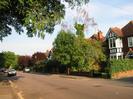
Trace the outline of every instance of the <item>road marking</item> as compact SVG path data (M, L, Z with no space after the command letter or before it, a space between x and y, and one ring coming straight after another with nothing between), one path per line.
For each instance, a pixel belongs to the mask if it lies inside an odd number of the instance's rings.
M22 95L22 91L18 92L17 94L20 99L24 99Z
M14 86L13 82L9 80L9 82L12 88L14 88Z
M22 91L16 92L15 88L16 90L18 88L10 79L9 82L11 86L17 94L17 95L19 98L20 99L24 99L22 95Z

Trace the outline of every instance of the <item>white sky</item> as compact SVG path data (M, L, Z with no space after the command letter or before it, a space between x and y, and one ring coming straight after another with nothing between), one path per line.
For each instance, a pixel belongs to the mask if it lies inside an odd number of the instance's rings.
M105 35L110 27L114 27L116 26L121 28L122 27L127 24L130 20L133 20L133 0L90 0L90 3L83 7L87 11L90 18L92 18L92 16L98 25L98 29L99 29L104 32L104 36ZM0 42L0 52L5 51L11 51L17 53L15 54L24 55L31 55L36 52L46 52L44 51L49 50L52 48L52 44L57 35L61 28L59 25L57 26L55 26L55 30L53 34L46 34L45 39L41 39L36 37L30 38L28 38L25 34L19 35L13 30L11 35L5 38L4 38L3 42ZM66 15L64 20L62 21L67 24L68 24L68 28L72 29L72 25L76 19L78 15L79 17L79 11L77 15L76 11L69 8L67 8L66 11ZM88 29L88 31L86 33L86 37L88 37L93 34L94 34L94 27L89 26ZM82 21L82 14L80 18L77 19L78 21ZM79 19L81 18L81 20Z

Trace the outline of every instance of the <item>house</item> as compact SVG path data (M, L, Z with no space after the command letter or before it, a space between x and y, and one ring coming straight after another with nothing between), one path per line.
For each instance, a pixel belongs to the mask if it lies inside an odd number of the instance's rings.
M129 58L133 58L133 50L132 52L133 48L133 20L131 21L126 25L122 28L121 29L117 27L111 28L109 29L107 34L106 37L106 38L108 42L109 51L109 55L110 59L119 59L127 57Z
M98 30L97 34L93 34L90 38L90 39L95 40L97 40L103 42L105 41L105 37L103 36L103 32L99 31Z

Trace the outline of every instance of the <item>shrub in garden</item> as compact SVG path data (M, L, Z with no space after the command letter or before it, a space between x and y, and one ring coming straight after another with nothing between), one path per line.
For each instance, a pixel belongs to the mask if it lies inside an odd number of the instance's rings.
M131 70L133 70L133 60L131 59L123 59L121 60L112 60L108 61L108 65L106 69L107 73L108 71L111 76L116 73L123 72Z

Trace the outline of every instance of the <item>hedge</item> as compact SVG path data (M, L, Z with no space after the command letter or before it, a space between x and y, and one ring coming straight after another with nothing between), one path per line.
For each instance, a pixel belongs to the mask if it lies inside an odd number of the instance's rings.
M122 72L126 71L133 70L133 59L123 59L121 60L112 60L108 61L108 66L107 66L109 70L109 72L112 76L114 73Z

